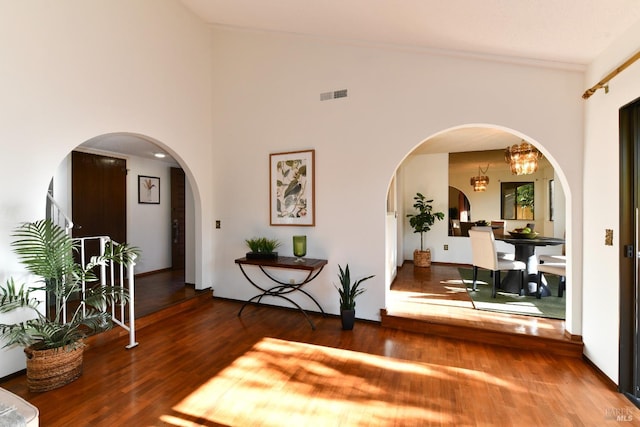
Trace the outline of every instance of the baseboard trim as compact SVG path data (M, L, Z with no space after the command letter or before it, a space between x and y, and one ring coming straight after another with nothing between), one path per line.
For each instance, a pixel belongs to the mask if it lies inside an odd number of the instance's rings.
M564 334L565 338L573 342L583 343L581 335L574 335L569 332L566 330L565 329Z
M618 385L609 377L596 365L585 355L583 354L582 358L596 373L607 386L611 390L615 392L620 392Z

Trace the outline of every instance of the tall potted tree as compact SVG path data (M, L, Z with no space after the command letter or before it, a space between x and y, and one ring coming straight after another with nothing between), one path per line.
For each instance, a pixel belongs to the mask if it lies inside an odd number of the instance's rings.
M414 265L420 267L430 267L431 263L431 253L429 249L424 247L424 234L429 231L437 220L443 220L445 216L443 212L433 212L433 208L431 204L433 199L427 200L424 195L418 192L414 198L414 203L413 207L418 212L414 214L406 214L410 218L409 222L415 233L420 233L420 250L414 250Z
M120 264L130 264L138 254L138 249L124 244L107 243L104 255L94 257L84 266L75 260L74 254L78 249L78 243L67 234L64 230L47 219L24 224L17 229L14 236L13 248L29 272L40 278L40 285L30 286L18 285L10 278L4 286L0 286L0 313L24 312L32 314L28 320L16 316L14 323L0 324L0 337L6 342L5 346L24 346L27 359L27 381L30 391L42 392L62 386L78 378L82 373L83 339L86 335L109 329L112 324L108 306L129 299L126 290L119 286L108 286L98 283L93 269L110 261ZM47 294L49 310L42 310L42 303L37 297L40 293Z

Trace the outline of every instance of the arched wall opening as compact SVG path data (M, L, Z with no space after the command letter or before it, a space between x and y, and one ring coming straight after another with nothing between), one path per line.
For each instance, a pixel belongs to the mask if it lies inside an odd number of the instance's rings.
M196 237L197 222L201 217L201 204L197 184L188 166L178 153L166 144L149 136L125 132L114 132L96 136L84 141L72 150L109 157L124 159L127 165L126 188L127 242L141 249L142 255L136 266L136 274L145 273L171 268L171 253L170 168L178 168L184 170L185 180L185 282L193 284L198 288L202 287L202 263L197 262L202 252L201 240ZM71 151L60 163L53 176L51 189L56 202L73 220L72 203L73 198L71 182ZM140 204L138 198L138 176L151 176L159 180L159 204ZM163 153L167 157L160 159L154 156L158 153Z
M542 154L553 170L552 177L557 194L564 200L563 206L556 206L555 218L550 220L544 211L544 222L552 225L543 227L547 233L566 240L565 248L568 259L573 259L571 222L572 212L571 193L566 176L553 156L543 144L516 130L492 124L477 124L473 123L452 127L432 135L415 146L399 163L390 181L387 197L394 193L396 200L394 204L397 208L394 217L398 219L394 224L386 223L386 254L393 250L397 255L397 263L392 265L387 255L386 268L387 285L386 292L386 302L390 301L390 286L397 270L419 242L408 224L406 215L412 212L412 198L416 192L421 192L430 199L434 199L434 211L444 212L447 220L436 222L426 237L432 252L432 261L458 264L471 264L471 252L469 240L449 235L448 206L448 194L450 185L448 159L451 152L476 152L504 149L523 140L533 144ZM573 333L581 333L581 285L573 280L575 263L569 262L567 269L567 289L566 330ZM547 182L543 181L538 192L548 198ZM474 202L470 200L472 212ZM388 227L395 227L392 233ZM467 184L470 176L465 176ZM392 241L389 236L396 236Z

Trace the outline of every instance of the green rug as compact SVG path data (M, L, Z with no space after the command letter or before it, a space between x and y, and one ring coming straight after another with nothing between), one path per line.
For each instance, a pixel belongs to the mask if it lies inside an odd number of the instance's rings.
M502 292L498 288L496 298L492 298L491 294L492 290L492 278L489 271L480 269L478 272L477 285L477 291L473 292L473 269L467 269L459 268L459 272L476 309L481 310L515 314L558 319L565 319L566 292L562 298L557 298L559 280L558 276L546 275L547 285L551 291L551 296L545 297L538 299L534 296L521 296L514 294Z

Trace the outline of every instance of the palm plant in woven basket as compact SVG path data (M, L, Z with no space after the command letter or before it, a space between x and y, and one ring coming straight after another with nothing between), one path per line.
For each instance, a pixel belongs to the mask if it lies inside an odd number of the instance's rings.
M36 285L17 284L11 277L0 289L0 313L22 313L29 312L31 316L14 316L18 319L13 323L0 324L0 336L5 342L4 347L15 346L24 346L27 357L27 375L31 391L43 391L63 385L77 378L81 372L83 338L91 334L109 329L112 325L111 316L107 308L112 304L122 303L128 299L126 289L120 286L106 286L98 282L94 269L107 263L130 264L138 254L138 249L127 245L107 242L104 255L92 257L86 265L80 264L73 255L78 251L78 243L67 234L64 229L46 219L21 225L14 233L15 240L11 245L28 272L40 278ZM73 372L65 374L68 378L63 384L51 386L56 381L49 378L57 370L62 370L74 364ZM46 378L46 384L32 385L39 378ZM30 367L35 368L36 361L40 372L30 374ZM43 310L42 294L47 296L45 305L48 309ZM57 356L63 360L55 361L42 359Z

